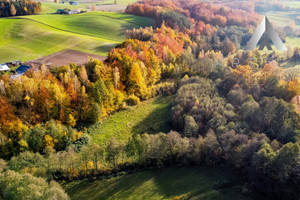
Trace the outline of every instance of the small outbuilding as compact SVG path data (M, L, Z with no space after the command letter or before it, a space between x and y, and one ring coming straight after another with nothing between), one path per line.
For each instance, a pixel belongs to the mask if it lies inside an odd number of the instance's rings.
M69 4L71 5L78 6L80 4L78 2L70 1Z
M10 61L12 62L8 62L6 63L8 67L15 67L23 64L22 63L21 61Z
M31 66L23 65L19 66L16 70L17 74L23 74L27 71L32 68Z
M80 14L81 13L80 9L76 9L69 11L69 14Z
M0 71L8 71L11 69L6 65L8 64L0 64Z
M59 14L67 14L68 10L62 9L58 9L56 13Z

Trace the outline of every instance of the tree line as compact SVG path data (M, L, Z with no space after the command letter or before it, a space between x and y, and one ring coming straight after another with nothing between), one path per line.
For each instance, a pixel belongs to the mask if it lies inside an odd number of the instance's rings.
M41 13L41 4L42 3L31 0L20 0L14 1L10 0L6 1L7 0L1 0L0 3L0 17L18 16L27 15L31 15L38 14L40 11Z

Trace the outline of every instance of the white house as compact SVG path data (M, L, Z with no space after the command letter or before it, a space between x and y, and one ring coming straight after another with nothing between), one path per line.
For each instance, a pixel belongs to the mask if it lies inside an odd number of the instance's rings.
M8 71L11 69L5 64L0 64L0 71Z
M74 9L70 11L68 11L68 14L71 14L69 15L74 14L80 14L81 10L80 12L80 9Z

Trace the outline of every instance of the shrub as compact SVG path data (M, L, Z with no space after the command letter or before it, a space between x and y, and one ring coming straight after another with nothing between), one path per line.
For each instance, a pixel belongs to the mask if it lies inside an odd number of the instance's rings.
M134 95L130 95L127 99L127 100L128 105L138 105L140 103L140 99L136 96Z

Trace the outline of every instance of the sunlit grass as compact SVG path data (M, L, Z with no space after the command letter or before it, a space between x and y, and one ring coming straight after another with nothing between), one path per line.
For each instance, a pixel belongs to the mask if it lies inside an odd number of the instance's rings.
M0 63L15 60L19 60L26 61L38 58L60 51L67 49L72 49L94 54L99 55L106 56L111 48L125 40L125 30L142 26L152 25L152 19L120 13L91 12L83 14L67 16L57 15L45 15L23 16L19 19L11 18L0 18Z
M165 132L165 133L169 132L171 128L170 126L171 104L173 97L169 96L167 97L157 97L143 102L139 105L128 109L123 111L118 112L102 120L102 122L96 124L88 128L88 134L92 137L93 141L103 145L110 139L113 137L117 138L120 141L126 141L130 137L135 134L152 133Z

